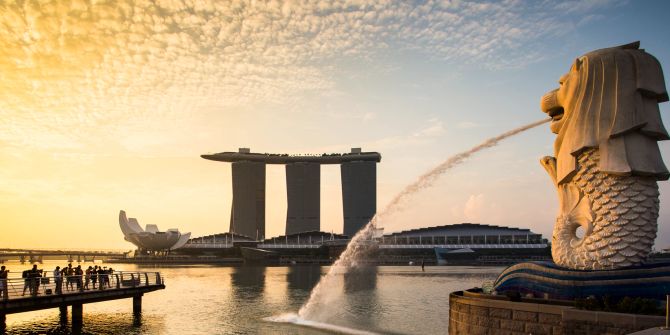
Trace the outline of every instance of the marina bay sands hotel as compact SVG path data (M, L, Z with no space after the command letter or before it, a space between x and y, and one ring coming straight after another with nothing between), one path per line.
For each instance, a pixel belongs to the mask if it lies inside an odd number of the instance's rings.
M300 155L251 153L249 148L240 148L238 152L225 152L200 156L205 159L232 163L232 176L233 198L229 232L244 235L252 238L261 239L265 238L265 196L266 164L286 164L287 202L286 235L303 232L320 231L320 164L339 164L341 169L342 194L344 221L343 234L351 237L371 219L376 212L376 163L381 162L381 155L376 152L362 152L360 148L352 148L350 153L314 155Z

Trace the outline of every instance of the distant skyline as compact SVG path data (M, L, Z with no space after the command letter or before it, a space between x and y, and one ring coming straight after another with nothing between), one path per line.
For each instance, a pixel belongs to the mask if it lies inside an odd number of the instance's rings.
M554 87L575 58L589 51L637 41L670 72L670 3L663 1L419 1L265 1L113 1L1 2L0 6L0 247L83 248L131 248L118 227L118 211L124 209L142 225L157 224L163 231L173 227L200 236L228 231L232 196L230 165L203 160L199 155L248 147L254 152L289 153L348 152L352 146L381 153L383 159L377 166L379 210L407 184L454 153L465 151L490 137L545 117L538 107L541 95ZM443 176L435 185L404 205L406 209L381 223L386 232L465 222L528 228L550 239L558 204L555 191L539 162L540 157L553 154L554 135L542 125L480 153ZM339 167L321 166L321 230L342 232L342 206ZM283 166L267 166L266 236L283 235L286 218L285 172ZM670 182L661 182L658 248L670 246ZM662 154L670 165L670 143L660 142ZM666 127L670 125L668 102L660 105Z

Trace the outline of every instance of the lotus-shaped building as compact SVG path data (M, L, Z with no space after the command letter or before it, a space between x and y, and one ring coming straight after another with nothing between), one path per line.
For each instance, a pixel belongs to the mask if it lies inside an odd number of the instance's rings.
M120 227L124 235L125 240L132 243L142 250L153 251L165 251L178 249L186 244L190 237L191 233L181 234L178 229L169 229L164 232L159 231L157 225L147 224L144 230L141 228L136 218L127 218L125 211L121 210L119 214L119 221Z

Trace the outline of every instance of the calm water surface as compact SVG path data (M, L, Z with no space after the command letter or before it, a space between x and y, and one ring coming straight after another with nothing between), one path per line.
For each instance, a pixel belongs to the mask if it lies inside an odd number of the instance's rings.
M293 325L267 322L263 318L284 313L295 313L309 296L310 291L329 267L309 266L268 267L253 266L231 267L201 266L171 266L153 267L125 264L111 264L116 270L159 271L164 275L167 289L144 295L140 324L133 324L132 299L126 299L84 305L83 333L102 334L325 334L325 332ZM386 266L377 268L376 276L350 279L342 278L340 286L331 288L340 294L321 311L318 321L381 333L406 334L445 334L448 327L448 294L453 291L470 288L495 279L502 269L493 267L426 267L425 273L417 266L399 267ZM60 325L58 308L42 311L7 315L7 334L41 333L70 334L69 325ZM12 262L4 263L15 274L30 266ZM49 270L67 263L48 261L38 267Z

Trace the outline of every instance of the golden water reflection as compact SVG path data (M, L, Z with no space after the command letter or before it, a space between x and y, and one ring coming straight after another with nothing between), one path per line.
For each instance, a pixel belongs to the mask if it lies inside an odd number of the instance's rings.
M262 321L265 317L286 313L295 313L308 297L311 290L328 268L317 266L264 267L260 266L225 267L213 266L171 266L161 267L126 264L110 264L117 270L160 271L166 280L166 289L143 296L142 313L139 324L133 323L131 298L84 305L83 332L97 334L324 334L316 330ZM494 279L501 269L468 267L427 267L425 273L418 267L379 267L365 273L342 277L329 289L338 294L319 315L319 321L353 328L385 333L416 334L445 334L448 326L448 292L482 285L483 281ZM7 334L42 333L71 334L70 324L61 324L58 309L7 315ZM31 266L15 262L5 262L14 277ZM48 261L38 267L51 271L56 265L64 266L68 263ZM91 263L80 263L87 267Z

